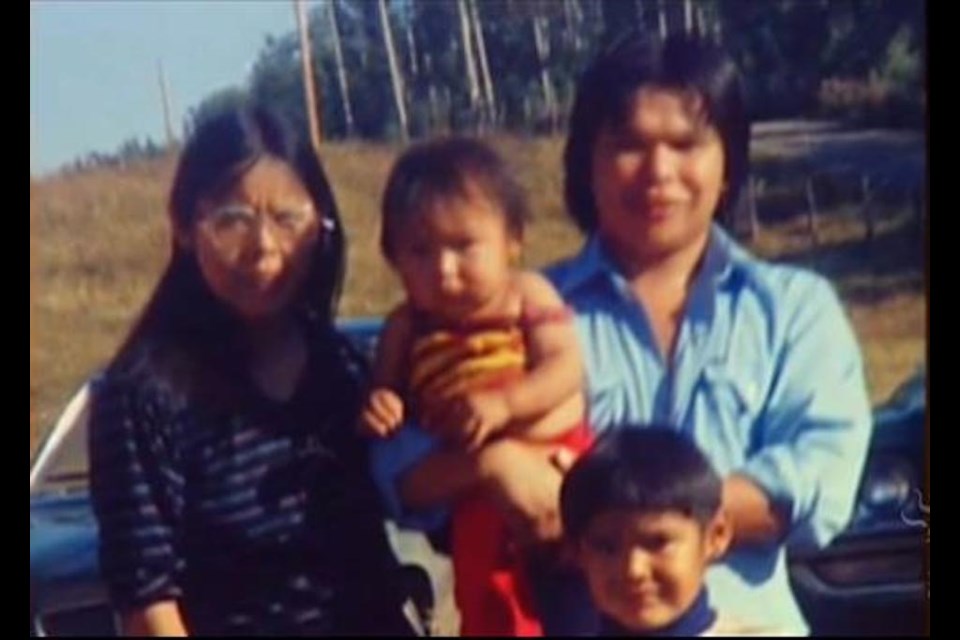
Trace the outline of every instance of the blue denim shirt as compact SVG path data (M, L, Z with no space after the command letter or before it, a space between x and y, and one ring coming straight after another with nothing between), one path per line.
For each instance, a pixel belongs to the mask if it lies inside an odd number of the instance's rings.
M598 432L628 424L667 423L691 435L723 476L736 471L753 479L789 518L788 544L825 546L850 518L872 426L859 347L838 298L828 282L811 271L755 260L715 225L685 310L671 363L663 359L644 311L596 237L589 239L579 254L548 269L547 275L576 312L577 329L585 354L590 424ZM718 608L736 617L772 625L789 633L805 634L807 628L790 591L783 543L738 547L708 572L707 584ZM398 437L383 441L374 450L374 474L394 513L401 513L393 481L434 446L416 429L404 429ZM444 517L440 511L419 514L419 524L432 527ZM412 514L406 514L407 523L416 523Z

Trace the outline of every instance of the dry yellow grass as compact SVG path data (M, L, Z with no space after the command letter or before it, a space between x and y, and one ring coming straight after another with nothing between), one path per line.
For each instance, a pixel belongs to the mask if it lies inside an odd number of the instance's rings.
M30 218L30 358L31 452L39 429L47 427L75 387L111 354L145 299L167 255L168 243L163 204L173 164L169 161L122 171L96 171L84 175L51 178L31 185Z
M173 157L121 170L104 170L31 182L30 219L30 347L31 455L43 430L47 429L73 391L93 371L103 366L118 346L160 274L170 247L164 205L175 161ZM328 145L322 151L343 214L350 245L347 282L341 307L343 317L381 314L399 299L396 281L377 250L380 190L399 147L351 143ZM871 395L875 401L886 397L895 385L926 359L925 296L917 283L918 261L906 278L901 270L875 277L855 269L836 279L865 351ZM515 169L530 195L533 220L527 232L526 263L537 268L577 249L580 237L563 215L561 180L561 140L499 137L491 140ZM761 254L774 258L803 251L809 245L797 219L765 228L755 248ZM845 220L826 221L823 240L827 248L857 239L862 232ZM894 218L889 231L896 231Z

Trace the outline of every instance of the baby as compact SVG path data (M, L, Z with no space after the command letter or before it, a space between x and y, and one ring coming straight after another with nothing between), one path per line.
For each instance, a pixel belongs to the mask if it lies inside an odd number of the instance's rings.
M476 450L492 439L508 437L561 444L576 452L589 444L589 431L584 421L583 368L571 314L552 285L542 275L517 268L527 212L524 195L497 154L478 140L451 137L413 147L401 156L389 177L383 202L382 251L401 279L407 298L388 315L379 343L371 390L360 424L367 433L386 438L400 429L423 429L450 445ZM451 548L462 635L543 635L531 597L525 561L510 544L504 518L483 496L463 499L453 509Z

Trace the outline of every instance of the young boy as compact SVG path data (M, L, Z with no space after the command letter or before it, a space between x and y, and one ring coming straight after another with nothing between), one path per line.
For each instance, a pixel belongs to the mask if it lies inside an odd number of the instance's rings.
M561 512L565 535L584 574L601 617L600 635L643 635L676 636L766 634L770 631L733 621L712 609L704 580L708 567L725 553L733 538L732 526L721 506L722 481L706 458L692 442L674 429L632 426L608 431L577 461L565 477L561 491Z

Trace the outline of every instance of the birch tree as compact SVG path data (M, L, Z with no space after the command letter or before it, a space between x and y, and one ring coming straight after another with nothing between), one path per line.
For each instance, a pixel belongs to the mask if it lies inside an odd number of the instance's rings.
M537 55L544 101L544 106L552 128L555 126L557 117L556 95L550 78L548 65L549 45L546 34L548 24L545 16L535 14L532 18L532 24L535 46Z
M392 36L386 4L386 0L379 0L379 11L385 49L387 54L400 129L401 138L405 141L409 139L408 122L404 99L404 83L398 63Z
M582 11L577 0L563 0L563 6L566 31L566 39L571 45L575 53L578 52L583 48L580 32L580 25L583 18Z
M353 136L355 131L354 117L350 98L347 74L344 62L343 53L336 13L337 0L329 0L327 13L333 48L338 80L344 113L347 137Z
M477 55L480 67L488 118L490 123L494 123L496 119L497 108L495 88L491 77L482 26L478 13L476 0L466 0L468 4L470 21L472 25L474 38L477 48Z
M411 74L414 78L419 75L418 52L413 28L415 13L411 4L411 10L405 21L405 32L408 50L408 55L409 69Z
M658 28L661 39L666 39L668 34L668 24L667 20L665 0L658 0Z
M466 68L470 105L471 110L477 113L481 100L481 93L479 85L476 63L473 53L469 13L465 0L457 0L458 13L461 29L461 35L464 63Z

